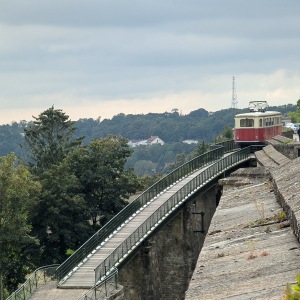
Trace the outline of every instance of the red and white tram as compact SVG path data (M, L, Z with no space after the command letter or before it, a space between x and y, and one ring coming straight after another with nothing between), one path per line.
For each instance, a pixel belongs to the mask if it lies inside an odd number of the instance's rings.
M273 111L266 111L268 106L266 101L251 101L249 105L250 112L248 113L237 114L235 117L235 121L234 138L236 143L242 146L253 144L260 144L273 137L277 135L281 135L282 131L282 126L281 113Z

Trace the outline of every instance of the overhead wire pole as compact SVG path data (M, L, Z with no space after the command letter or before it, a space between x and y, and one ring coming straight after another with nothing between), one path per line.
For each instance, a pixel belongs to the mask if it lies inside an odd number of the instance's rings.
M235 85L235 78L233 75L232 90L232 99L231 108L237 108L237 97Z

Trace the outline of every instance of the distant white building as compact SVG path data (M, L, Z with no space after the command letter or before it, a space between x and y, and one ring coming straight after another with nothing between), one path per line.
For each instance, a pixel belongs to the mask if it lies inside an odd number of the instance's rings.
M152 136L146 141L147 145L152 145L157 144L164 145L165 143L164 141L157 136Z
M129 141L128 145L131 147L135 147L143 145L147 146L152 145L161 144L159 145L164 145L165 143L164 141L157 136L151 136L149 139L145 140L137 140Z
M184 140L183 143L190 144L197 144L198 142L198 140Z

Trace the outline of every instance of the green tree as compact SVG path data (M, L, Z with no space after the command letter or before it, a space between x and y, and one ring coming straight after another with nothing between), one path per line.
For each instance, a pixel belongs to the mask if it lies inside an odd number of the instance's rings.
M233 138L233 131L231 127L229 127L231 126L227 124L221 134L224 139L227 140L232 140Z
M124 166L128 157L130 156L132 150L128 145L128 140L122 137L114 135L110 135L105 138L93 141L86 147L81 147L74 150L67 158L68 163L71 167L74 175L78 178L82 188L81 192L85 199L89 209L89 213L95 230L100 226L107 222L110 218L121 210L126 204L125 200L139 189L140 185L139 181L132 169L125 170Z
M300 123L300 98L297 102L297 110L293 112L288 113L289 117L290 117L292 122L295 123Z
M4 156L10 153L14 152L15 156L22 157L23 152L21 147L19 146L22 145L24 141L24 137L22 136L23 130L24 130L22 125L15 122L14 122L10 125L0 125L0 156Z
M155 166L151 161L145 160L140 160L135 164L134 169L135 173L139 176L151 175L155 174Z
M19 163L13 153L4 157L0 157L0 299L3 300L4 294L4 290L3 285L8 281L3 276L4 273L8 278L9 276L7 270L14 260L21 255L20 250L25 245L37 242L30 234L31 230L31 226L29 223L29 213L30 209L34 203L35 196L40 189L40 184L34 180L32 176L25 166Z
M53 105L52 107L44 111L37 117L33 117L35 120L28 127L24 129L26 143L30 149L29 157L32 162L33 170L39 174L48 169L51 165L60 163L73 148L80 145L83 139L84 138L78 138L74 139L73 136L76 129L73 127L74 123L69 118L61 109L54 109Z
M201 144L199 141L197 149L194 152L193 158L194 157L196 157L201 155L205 153L209 150L209 144L206 144L203 140Z
M89 218L87 204L81 192L82 187L77 177L72 172L67 160L66 159L58 165L53 165L40 176L42 185L42 189L39 201L35 206L32 218L33 232L40 241L40 257L36 257L36 264L41 265L56 263L60 263L67 258L67 249L76 250L82 244L92 235L93 231L89 223Z
M233 131L231 127L227 124L222 131L218 137L217 135L217 139L216 137L213 142L216 143L222 142L230 140L234 139L233 138Z

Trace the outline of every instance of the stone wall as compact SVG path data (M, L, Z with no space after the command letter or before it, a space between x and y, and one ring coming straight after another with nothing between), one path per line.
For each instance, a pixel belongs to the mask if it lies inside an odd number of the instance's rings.
M287 144L273 144L273 146L277 151L281 153L287 157L291 159L294 159L298 157L299 155L300 144L298 143L292 143L294 142Z
M211 220L216 208L216 194L217 190L215 186L204 193L195 194L187 203L183 204L182 209L169 219L159 228L147 240L130 261L119 269L119 282L124 288L125 299L130 300L158 299L171 300L184 299L184 295L196 264L201 249ZM204 227L205 233L198 232L202 230L202 217L199 213L205 211L204 220Z
M293 132L294 134L293 130L286 130L288 131L283 131L281 134L281 135L291 139L293 139Z
M271 174L277 198L283 209L286 213L289 220L291 220L291 224L298 239L300 241L300 186L300 177L299 173L300 165L300 157L295 159L288 163L273 170L271 170Z

